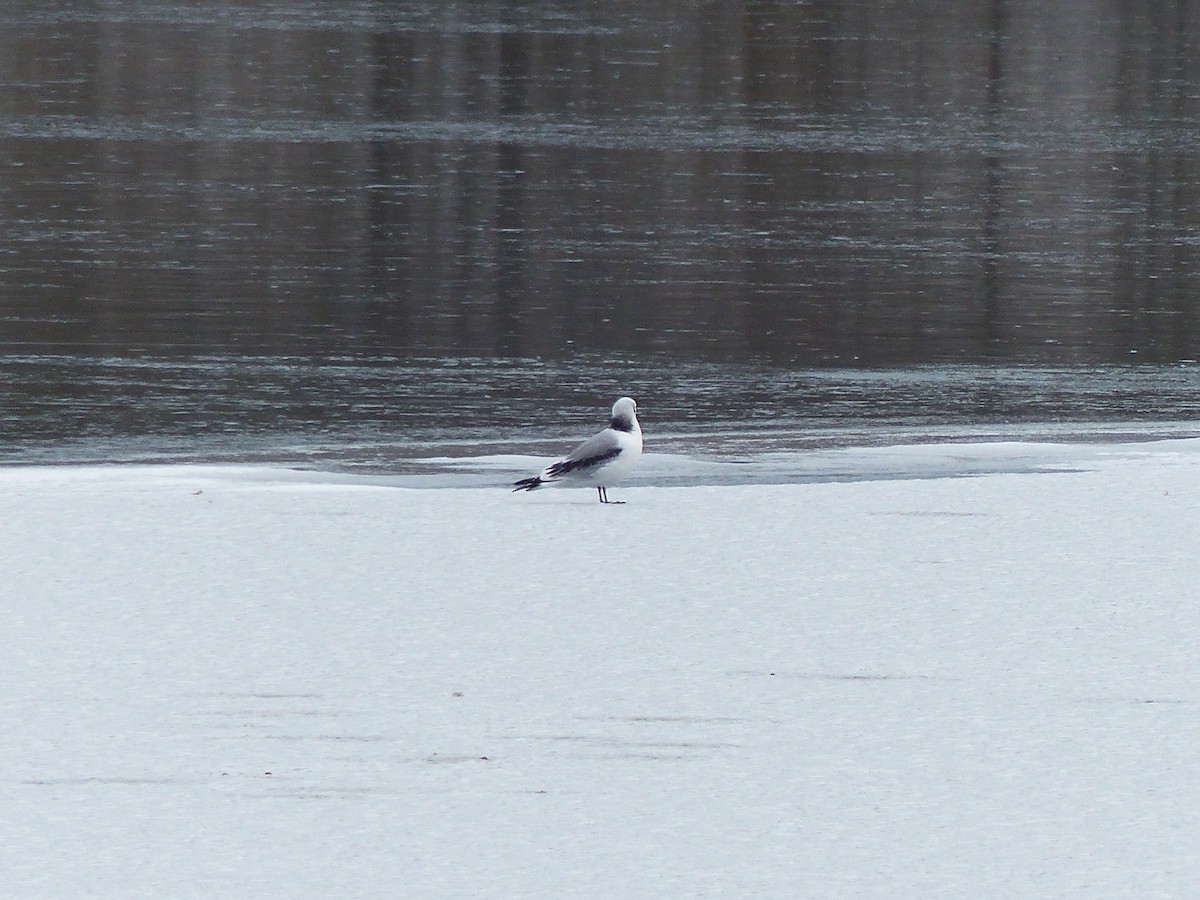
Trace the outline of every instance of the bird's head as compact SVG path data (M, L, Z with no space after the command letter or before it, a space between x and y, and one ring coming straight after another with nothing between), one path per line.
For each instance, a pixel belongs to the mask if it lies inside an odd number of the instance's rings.
M622 397L616 401L612 409L612 427L618 430L628 431L632 429L636 422L637 403L630 397Z

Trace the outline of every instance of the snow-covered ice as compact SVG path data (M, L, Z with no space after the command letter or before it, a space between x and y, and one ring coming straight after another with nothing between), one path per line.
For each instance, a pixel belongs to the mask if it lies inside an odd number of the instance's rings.
M613 508L586 491L511 495L507 477L523 460L478 460L472 486L491 466L495 487L417 489L379 479L242 467L0 468L0 592L5 620L0 703L0 894L23 897L777 897L1186 897L1200 881L1200 565L1200 441L1116 445L964 445L800 455L783 466L816 474L790 483L706 484L705 467L647 465Z

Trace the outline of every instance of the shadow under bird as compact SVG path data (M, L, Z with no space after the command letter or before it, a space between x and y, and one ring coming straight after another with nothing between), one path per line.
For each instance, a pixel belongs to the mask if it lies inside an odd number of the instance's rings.
M626 476L638 462L642 453L642 432L636 416L637 404L631 397L621 397L613 406L609 425L573 450L567 457L546 467L540 475L515 482L514 492L523 490L530 491L545 485L554 485L597 488L600 502L619 504L625 501L610 501L607 496L607 487Z

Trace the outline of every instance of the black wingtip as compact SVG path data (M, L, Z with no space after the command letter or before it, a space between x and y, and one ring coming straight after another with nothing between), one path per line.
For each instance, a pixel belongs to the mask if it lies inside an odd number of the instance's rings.
M523 491L531 491L543 484L543 480L539 477L533 477L520 480L514 483L513 492Z

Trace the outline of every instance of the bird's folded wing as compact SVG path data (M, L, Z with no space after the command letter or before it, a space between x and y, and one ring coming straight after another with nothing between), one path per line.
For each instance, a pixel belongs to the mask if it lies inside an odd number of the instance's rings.
M550 466L546 473L552 477L564 474L573 470L590 468L615 458L622 452L622 447L616 434L607 429L598 433L574 449L565 459Z

